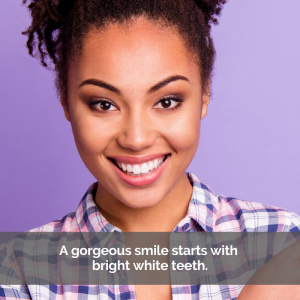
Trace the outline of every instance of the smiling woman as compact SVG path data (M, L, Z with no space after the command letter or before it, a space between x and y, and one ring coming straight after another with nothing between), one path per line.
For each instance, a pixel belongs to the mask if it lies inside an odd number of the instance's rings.
M164 218L149 227L153 215L166 213L165 208L174 207L174 215L184 217L192 192L192 187L185 172L195 153L198 145L201 115L205 117L209 96L202 93L199 66L186 50L183 40L175 29L161 28L143 17L138 17L129 24L116 24L106 25L105 30L91 30L84 40L80 59L71 63L68 75L68 99L63 101L66 118L71 121L76 144L81 158L89 170L99 180L95 199L101 212L108 219L113 218L115 226L127 231L172 231L178 222L177 218L171 217L172 221ZM121 211L126 215L130 212L138 217L143 216L144 222L134 222L135 218L120 218ZM143 211L135 209L149 208Z
M91 185L80 202L77 210L58 220L32 230L40 232L195 232L300 231L300 216L283 209L215 194L193 174L186 171L196 153L199 141L201 122L206 116L210 98L210 86L215 54L210 25L215 24L226 0L152 0L112 0L70 0L32 0L27 2L32 18L32 23L24 33L28 38L27 44L30 54L38 56L44 66L53 65L57 76L57 87L66 119L70 122L79 155L87 168L97 181ZM270 295L269 289L245 289L237 298L244 286L207 286L198 284L194 286L107 286L103 289L56 286L54 290L50 286L2 287L0 292L4 299L29 299L38 295L46 299L79 298L84 294L85 299L184 299L252 299L253 295ZM280 292L287 294L296 290L289 289Z

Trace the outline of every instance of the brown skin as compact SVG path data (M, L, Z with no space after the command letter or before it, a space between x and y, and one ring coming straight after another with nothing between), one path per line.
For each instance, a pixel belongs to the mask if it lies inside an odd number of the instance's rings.
M295 299L299 299L300 291L300 241L293 244L273 257L269 262L263 265L257 270L249 281L250 285L246 285L241 292L237 300L254 300L258 299L265 300L273 299L276 300ZM263 282L266 283L291 284L289 285L255 285Z
M299 295L300 291L299 285L246 285L242 290L237 300L276 300L299 299Z

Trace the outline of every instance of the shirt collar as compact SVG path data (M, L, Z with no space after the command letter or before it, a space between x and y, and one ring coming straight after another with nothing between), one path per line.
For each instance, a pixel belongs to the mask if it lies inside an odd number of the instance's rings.
M105 218L100 212L95 203L94 198L97 188L98 182L94 182L89 188L85 194L80 202L76 211L76 217L77 223L81 232L109 232L120 231L119 229L108 222Z
M193 173L187 173L188 177L193 187L193 192L190 201L188 209L187 216L192 219L202 227L204 231L213 232L215 226L218 213L219 204L218 199L214 192L206 185L199 180Z
M187 173L188 178L193 187L193 192L190 201L187 214L185 218L179 222L174 231L178 231L178 228L184 227L188 220L193 219L204 231L213 232L218 212L218 198L210 188L199 180L193 173ZM99 211L94 201L94 196L97 189L97 182L90 186L80 202L76 211L76 215L77 223L81 232L120 232L121 230L109 223Z

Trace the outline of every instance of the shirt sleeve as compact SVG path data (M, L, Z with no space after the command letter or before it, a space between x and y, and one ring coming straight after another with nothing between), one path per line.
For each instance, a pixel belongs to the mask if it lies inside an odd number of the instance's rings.
M291 215L291 223L290 227L289 232L300 232L300 216L299 216L296 214L292 212Z
M29 292L27 286L15 285L0 285L0 299L2 300L6 299L7 300L13 300L20 299L18 300L27 299L31 299L30 293Z
M12 281L13 282L18 280L19 277L12 266L8 253L6 244L1 244L0 247L0 282L5 284L3 285L0 284L0 300L4 300L4 299L8 300L23 299L31 299L31 298L27 285L15 284L13 285L8 282Z

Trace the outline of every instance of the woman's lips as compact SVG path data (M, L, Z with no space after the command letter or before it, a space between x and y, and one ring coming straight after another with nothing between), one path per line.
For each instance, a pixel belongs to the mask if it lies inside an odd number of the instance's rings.
M157 180L161 175L165 168L169 160L170 154L164 155L153 155L145 157L139 157L136 159L132 157L129 159L124 160L120 160L120 157L113 158L109 158L109 160L114 169L121 179L128 184L134 186L142 186L151 184ZM132 163L127 163L130 161Z
M110 159L116 160L116 161L125 163L126 164L140 164L151 161L151 160L158 159L167 155L167 153L158 153L154 154L150 154L137 156L130 156L118 155L114 155L107 157Z

